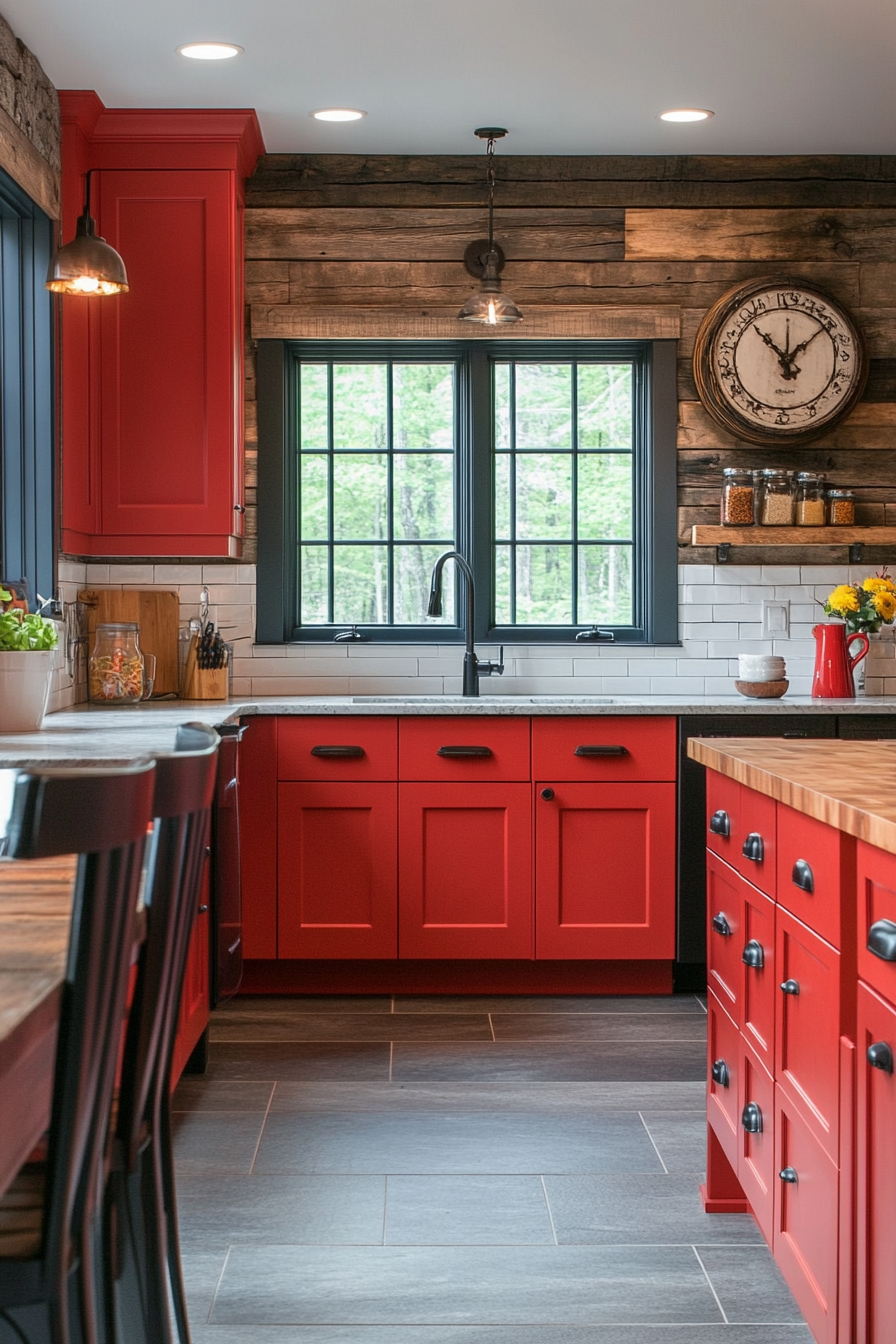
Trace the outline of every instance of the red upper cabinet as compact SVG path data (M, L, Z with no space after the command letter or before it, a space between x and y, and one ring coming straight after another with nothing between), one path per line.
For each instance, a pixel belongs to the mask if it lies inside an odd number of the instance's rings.
M107 110L92 94L62 93L64 236L70 237L82 206L85 172L93 170L92 205L99 231L122 255L128 271L129 293L109 299L65 298L61 300L62 499L62 549L76 554L239 556L243 513L243 281L243 184L263 147L255 115L247 111Z

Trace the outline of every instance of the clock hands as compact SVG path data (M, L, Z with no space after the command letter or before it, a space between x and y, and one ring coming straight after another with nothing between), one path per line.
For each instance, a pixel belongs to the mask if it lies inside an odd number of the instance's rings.
M804 352L811 343L825 328L821 327L804 341L796 345L791 352L789 345L790 335L788 319L786 326L786 333L785 350L781 350L766 332L761 331L754 322L754 329L761 338L776 354L781 368L783 380L794 380L800 372L800 368L794 362L798 355Z

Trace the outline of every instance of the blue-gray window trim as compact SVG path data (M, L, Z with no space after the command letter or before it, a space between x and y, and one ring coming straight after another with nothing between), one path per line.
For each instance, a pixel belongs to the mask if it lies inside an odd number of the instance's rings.
M257 641L261 643L330 642L341 627L296 627L297 597L296 364L299 359L346 357L403 358L412 349L418 358L453 359L464 349L469 372L468 385L459 390L459 414L466 419L458 465L458 549L473 559L478 594L491 596L492 467L489 453L463 451L473 441L491 444L489 358L587 358L590 351L605 359L638 357L641 361L640 402L636 407L646 447L638 490L642 609L639 626L614 629L618 644L677 644L676 393L676 342L670 340L627 342L547 341L365 342L309 342L262 340L257 347L258 473ZM477 640L521 644L567 644L582 627L494 626L490 619L491 601L477 600ZM463 614L459 601L457 626L363 627L372 643L447 643L463 641Z
M50 597L56 589L56 540L54 490L55 468L53 354L53 298L44 286L53 246L53 221L0 169L0 555L2 559L2 577L12 580L27 577L34 596Z

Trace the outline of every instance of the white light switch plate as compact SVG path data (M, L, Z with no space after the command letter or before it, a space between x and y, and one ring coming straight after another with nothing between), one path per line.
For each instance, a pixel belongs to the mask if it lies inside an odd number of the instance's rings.
M762 639L790 638L790 600L774 601L762 600L761 607Z

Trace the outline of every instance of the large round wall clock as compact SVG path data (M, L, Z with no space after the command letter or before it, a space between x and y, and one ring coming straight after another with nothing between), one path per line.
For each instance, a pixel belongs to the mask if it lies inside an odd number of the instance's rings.
M716 421L742 440L763 445L793 445L807 442L826 433L849 412L864 389L868 368L862 335L847 310L823 290L797 279L769 277L747 283L723 295L705 316L697 335L694 356L694 374L700 400Z

